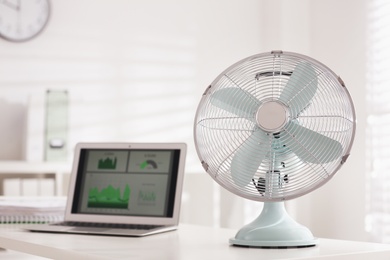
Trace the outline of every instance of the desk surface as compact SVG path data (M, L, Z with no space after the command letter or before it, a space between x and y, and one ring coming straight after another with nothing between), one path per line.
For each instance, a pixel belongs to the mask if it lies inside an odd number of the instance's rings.
M326 239L319 239L320 244L316 247L296 249L264 249L229 246L228 239L235 235L236 231L231 229L220 229L187 225L180 225L179 230L140 238L84 235L36 233L21 230L19 225L2 225L0 229L0 246L12 251L0 251L1 259L25 259L24 253L18 258L16 251L56 259L135 259L139 260L150 259L172 260L177 259L222 259L226 260L233 259L315 259L370 259L390 259L390 245Z

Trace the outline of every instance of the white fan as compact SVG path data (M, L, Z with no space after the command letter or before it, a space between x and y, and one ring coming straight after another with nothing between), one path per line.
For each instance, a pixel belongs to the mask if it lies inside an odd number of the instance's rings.
M262 247L298 247L315 246L317 242L310 230L294 221L285 210L283 201L301 196L319 187L330 180L348 158L355 134L356 120L353 102L342 80L327 67L319 62L306 56L290 52L274 51L252 56L235 63L219 75L206 90L203 95L197 110L194 127L194 135L197 152L204 168L215 181L228 190L244 198L265 202L262 212L257 219L242 228L229 242L234 245Z

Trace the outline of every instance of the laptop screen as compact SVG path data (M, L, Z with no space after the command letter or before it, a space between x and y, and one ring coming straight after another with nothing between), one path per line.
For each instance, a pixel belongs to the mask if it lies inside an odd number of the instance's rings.
M178 171L180 156L180 149L98 149L84 148L80 150L78 167L73 199L71 210L72 214L95 214L125 216L168 217L172 217L174 209L176 185L178 180Z

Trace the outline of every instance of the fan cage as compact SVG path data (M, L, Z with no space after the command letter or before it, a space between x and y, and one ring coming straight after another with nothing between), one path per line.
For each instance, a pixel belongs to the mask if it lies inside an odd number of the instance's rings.
M354 139L356 124L356 118L353 103L348 91L339 77L327 67L321 63L309 57L294 52L275 52L258 54L239 61L228 68L219 75L206 90L202 97L196 113L194 127L194 136L197 152L204 168L215 181L228 190L242 197L258 201L278 201L292 199L303 195L321 186L331 179L348 157ZM283 136L278 138L278 133L261 134L259 138L252 138L254 132L259 129L253 115L239 116L212 104L212 94L224 88L239 88L249 94L246 100L252 99L260 102L279 101L283 91L292 91L285 88L295 68L302 63L309 64L314 69L317 82L316 94L311 98L305 97L306 93L288 93L289 96L299 95L305 99L310 99L309 104L299 104L299 99L287 105L291 115L290 121L297 122L298 126L295 133L293 127L281 129ZM231 166L234 157L241 146L247 146L251 149L263 149L265 156L253 176L252 180L245 179L246 185L239 185L232 175ZM340 143L342 148L340 156L332 161L316 163L304 161L288 148L293 146L305 153L309 144L311 153L322 158L334 156L328 148L310 141L310 137L300 136L302 128L308 129L332 139ZM247 109L245 102L232 96L229 102L238 109ZM242 167L258 158L254 155L250 155L242 162ZM302 109L296 111L297 107Z

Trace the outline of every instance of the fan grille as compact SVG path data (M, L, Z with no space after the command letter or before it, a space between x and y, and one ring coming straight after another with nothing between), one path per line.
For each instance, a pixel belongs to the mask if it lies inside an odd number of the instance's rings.
M199 157L206 171L222 186L240 196L257 201L274 201L291 199L305 194L327 182L337 171L349 155L355 132L355 114L353 104L348 91L341 81L329 68L315 60L300 54L284 52L274 52L255 55L242 60L231 66L217 77L203 95L196 114L194 128L195 143ZM279 102L285 105L288 111L289 123L276 132L265 132L260 130L256 116L259 106L268 102ZM303 87L286 87L294 83L294 73L300 65L309 66L310 70L300 69L306 85L316 84L316 89ZM254 166L254 173L247 175L245 171ZM215 98L218 94L222 97L222 103ZM223 88L227 94L223 96ZM242 157L239 161L236 157Z

